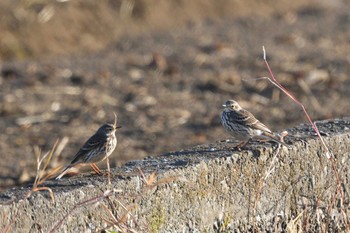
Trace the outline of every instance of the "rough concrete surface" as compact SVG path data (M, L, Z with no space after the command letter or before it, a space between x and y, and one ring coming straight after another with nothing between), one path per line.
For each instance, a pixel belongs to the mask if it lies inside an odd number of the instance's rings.
M349 214L350 140L350 117L346 118L319 122L317 124L326 143L334 155L334 161L338 172L344 195L343 201L340 196L331 160L326 158L320 142L309 124L305 124L288 130L289 134L285 139L291 148L281 147L269 142L254 142L241 152L234 149L234 143L222 142L198 146L190 149L167 153L158 157L150 157L140 161L133 161L120 168L113 168L111 173L112 187L117 192L106 194L109 198L103 198L103 194L107 189L107 178L85 173L74 177L48 181L43 185L52 188L55 196L55 204L50 204L50 198L47 191L37 192L27 199L19 201L31 187L9 189L0 195L1 214L0 225L8 226L16 232L50 232L98 232L104 229L118 231L118 227L126 232L131 229L140 232L232 232L263 231L278 232L286 229L291 231L304 230L311 232L317 232L325 229L330 232L346 232L345 217L349 223ZM142 169L151 185L147 186L141 177L138 167ZM112 213L119 222L111 227ZM157 172L157 178L152 183L151 172Z

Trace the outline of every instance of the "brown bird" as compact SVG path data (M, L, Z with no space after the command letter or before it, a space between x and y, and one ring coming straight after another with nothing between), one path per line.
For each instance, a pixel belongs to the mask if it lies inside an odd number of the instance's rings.
M115 135L116 130L121 127L116 125L117 121L117 118L115 114L115 120L114 124L105 124L100 127L94 135L90 137L80 149L77 153L74 158L71 162L61 173L56 179L61 179L70 169L79 164L90 164L93 169L99 174L101 174L100 170L95 163L99 162L105 159L112 154L115 149L117 145L117 139Z
M271 140L286 146L289 146L280 140L281 139L275 134L265 125L255 118L253 114L246 110L241 107L235 100L229 100L223 105L224 109L221 115L221 121L223 126L227 132L237 139L242 142L236 146L239 148L245 146L252 138L265 139Z

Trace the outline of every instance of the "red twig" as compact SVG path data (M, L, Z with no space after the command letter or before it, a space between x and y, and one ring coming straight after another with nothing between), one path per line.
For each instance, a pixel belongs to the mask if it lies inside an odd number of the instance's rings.
M301 107L305 114L305 115L312 126L314 130L320 139L323 147L326 153L325 156L329 159L331 160L332 169L333 169L335 177L337 184L337 189L335 193L334 194L334 198L337 194L337 190L341 191L340 192L341 198L343 203L345 203L345 198L343 190L341 186L341 184L339 176L334 159L333 155L325 143L315 123L312 121L303 104L299 101L286 89L277 81L267 61L266 56L266 52L264 46L263 47L263 58L266 66L269 72L271 78L267 77L263 77L263 78L268 79L271 83L277 87L282 91L296 103ZM345 223L347 227L347 229L349 229L349 225L346 214L343 214L344 216ZM329 206L328 211L329 214L331 210ZM331 206L335 205L333 203Z
M326 157L329 158L333 157L333 156L325 143L317 127L311 119L309 115L306 110L305 106L299 101L286 89L277 81L267 61L266 56L266 52L264 46L263 47L263 58L266 66L269 72L271 78L267 77L263 77L269 80L270 82L276 86L282 91L296 103L301 107L305 114L305 115L312 126L314 130L320 139L324 149L325 149L326 153Z

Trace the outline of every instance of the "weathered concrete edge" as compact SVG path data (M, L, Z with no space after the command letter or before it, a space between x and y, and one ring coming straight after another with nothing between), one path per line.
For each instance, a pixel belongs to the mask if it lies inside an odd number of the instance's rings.
M139 225L134 227L143 230L149 229L160 232L205 231L213 232L216 228L235 229L246 229L252 226L258 226L262 229L268 230L285 223L303 210L300 203L305 203L305 199L311 202L313 195L326 202L335 191L336 184L330 163L323 155L319 140L305 136L308 132L313 133L309 126L304 125L290 130L293 134L303 135L297 140L292 138L293 145L291 149L282 148L276 157L276 146L252 145L252 150L240 152L228 150L231 145L221 143L199 146L192 149L167 154L160 157L147 159L113 171L112 189L120 189L124 192L110 199L115 202L120 201L129 206L138 205L131 212ZM79 203L92 197L99 196L107 189L106 179L94 176L86 176L67 179L62 182L50 181L46 184L55 192L56 205L52 206L46 192L37 193L27 200L9 205L1 204L1 213L6 214L4 220L0 218L0 225L9 224L14 210L18 211L12 227L18 232L23 232L40 227L47 232L66 213ZM337 166L342 168L341 177L350 176L350 117L337 120L326 121L317 124L324 133L330 133L324 139L337 157ZM108 224L99 217L104 213L102 206L89 205L75 210L57 230L71 232L101 229ZM145 185L135 171L137 165L149 173L156 170L160 173L156 180L166 182L158 185L153 189L144 189ZM24 193L26 189L14 189L2 194L9 196ZM273 168L266 182L261 182L272 163ZM306 143L299 139L306 139ZM271 163L273 157L277 158ZM277 222L276 215L280 218Z

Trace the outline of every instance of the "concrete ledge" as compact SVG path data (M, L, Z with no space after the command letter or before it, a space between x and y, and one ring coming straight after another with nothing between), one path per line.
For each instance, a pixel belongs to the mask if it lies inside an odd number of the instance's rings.
M109 222L103 219L110 219L107 208L120 220L129 209L129 215L120 223L119 227L128 227L139 232L217 232L230 231L245 232L254 228L261 231L279 231L283 229L304 229L318 231L326 227L346 232L342 211L349 214L350 140L350 117L341 119L319 122L318 126L324 135L325 141L335 156L335 163L345 192L345 203L341 203L339 194L333 200L337 186L331 161L325 158L320 142L309 125L304 125L288 130L290 136L286 137L286 143L293 145L288 149L284 147L278 149L276 144L254 142L249 146L250 150L238 151L232 150L233 143L218 143L207 145L202 145L186 150L168 153L157 157L131 162L122 167L112 170L112 188L123 191L111 194L107 199L102 196L107 187L107 178L86 174L58 181L52 180L45 183L55 193L55 203L51 206L49 196L46 191L36 193L24 201L18 201L30 188L16 188L0 194L0 205L3 216L0 220L0 225L10 225L11 219L15 219L10 228L18 232L45 232L51 229L57 232L95 232L108 226ZM153 187L146 187L136 167L142 168L148 178L155 170L158 174ZM114 226L108 229L117 231L118 227ZM62 225L54 226L63 218ZM12 217L17 210L16 218ZM91 201L82 203L94 197Z

